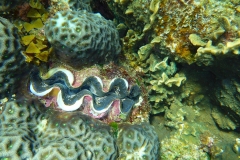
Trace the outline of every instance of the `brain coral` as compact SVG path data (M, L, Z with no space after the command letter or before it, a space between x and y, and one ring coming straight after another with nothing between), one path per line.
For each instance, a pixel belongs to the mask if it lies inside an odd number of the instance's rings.
M24 56L20 53L21 47L21 46L17 32L17 28L14 27L7 19L0 17L0 98L8 97L12 95L15 91L16 87L15 83L18 79L23 71L24 71L25 65L24 60Z
M119 125L119 131L118 138L116 138L112 128L105 124L91 118L91 117L83 115L79 112L62 112L54 111L50 108L45 108L35 101L29 102L25 102L9 101L3 107L3 111L0 115L0 159L32 159L37 160L41 159L50 160L54 159L59 160L66 159L73 160L78 159L105 160L107 159L112 160L129 155L130 157L134 156L129 151L129 154L123 146L127 146L130 149L136 151L132 153L139 153L144 157L153 159L157 159L159 144L156 134L152 127L147 123L131 125L129 124ZM117 140L121 144L118 146Z
M154 130L150 125L146 123L143 123L139 125L122 124L119 126L120 130L118 134L118 138L117 142L119 145L119 153L120 151L119 158L120 160L141 159L158 159L159 153L159 141L157 136Z
M99 14L95 14L84 11L72 11L69 10L65 11L58 12L45 24L45 30L46 36L48 40L56 50L57 56L64 62L70 65L75 66L79 66L83 64L90 63L95 63L113 59L117 55L119 54L120 50L119 38L118 33L113 24L113 22L105 19Z
M111 133L110 127L94 120L86 116L75 113L72 114L48 111L35 102L30 105L26 103L18 104L13 101L8 103L4 106L4 110L0 117L0 158L19 159L59 159L72 159L72 160L81 158L85 159L116 159L117 151L115 140Z

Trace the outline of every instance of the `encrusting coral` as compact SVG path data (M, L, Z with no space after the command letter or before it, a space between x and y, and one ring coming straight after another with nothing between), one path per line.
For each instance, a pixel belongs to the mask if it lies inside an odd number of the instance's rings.
M121 160L128 159L155 159L159 157L159 142L158 137L155 136L155 133L152 127L147 123L143 123L136 125L132 125L124 123L119 125L119 129L117 141L119 150L119 157L117 157Z
M21 47L20 39L18 35L17 29L11 22L4 18L0 17L0 99L3 98L12 96L12 94L15 94L18 87L16 83L21 78L23 74L26 70L26 65L24 62L25 58L21 52L22 45Z
M118 158L122 158L126 153L124 148L120 147L120 145L127 145L128 149L137 151L144 157L151 157L154 159L158 159L159 149L158 151L159 143L156 134L152 127L147 123L135 125L127 124L119 125L118 130L118 137L115 137L111 128L107 125L91 118L78 112L62 112L54 111L50 108L45 108L37 102L20 102L12 101L6 103L2 114L0 114L0 158L19 159L47 159L45 160L55 159L59 160L64 159L91 159L102 160L109 159L114 160ZM134 138L129 139L130 135ZM127 144L131 142L131 146ZM116 143L118 141L121 143ZM147 141L150 143L145 143Z
M239 18L239 12L237 9L237 4L227 1L206 0L198 1L158 0L147 1L143 0L135 0L131 1L125 0L127 1L106 1L116 16L119 24L124 23L128 28L127 34L122 39L124 52L132 64L139 60L136 57L137 52L141 49L141 47L151 43L153 39L158 38L159 42L154 45L156 53L154 54L172 56L180 62L184 61L190 64L196 62L200 65L208 65L213 64L218 57L233 56L238 55L239 43L239 33L238 28L240 27ZM197 35L201 39L202 43L195 43L191 36L192 34ZM218 51L218 55L214 53Z
M52 17L48 20L44 28L46 36L48 40L56 51L55 53L60 60L67 64L72 66L77 67L88 64L99 63L104 63L108 61L113 60L119 54L121 49L120 46L118 33L112 21L106 19L99 14L90 13L85 10L75 11L65 10L67 11L59 11Z

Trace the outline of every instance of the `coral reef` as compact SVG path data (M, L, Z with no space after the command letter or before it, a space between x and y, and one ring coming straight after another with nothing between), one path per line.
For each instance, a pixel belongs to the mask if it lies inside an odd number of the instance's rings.
M215 107L212 111L212 114L211 114L213 118L216 123L221 129L228 130L235 130L237 127L236 123L233 123L235 122L231 120L230 117L223 115L225 114L221 112L216 108Z
M69 10L57 12L53 17L49 19L45 26L45 33L48 40L56 50L56 54L59 59L65 63L72 66L77 67L88 64L98 63L102 63L111 60L116 57L119 53L121 49L120 47L118 34L113 24L113 22L105 19L99 14L95 14L84 11L72 11Z
M238 0L227 0L223 1L211 0L113 0L28 0L24 2L20 0L15 0L8 2L4 0L0 4L0 24L1 31L0 35L0 159L112 159L239 159L240 151L239 129L240 125L239 105L240 43L240 6ZM27 75L29 79L21 78L25 70L24 55L26 62L32 62L37 66ZM21 97L16 96L16 89L21 90ZM17 26L18 32L10 22Z
M236 154L240 155L240 138L236 138L236 141L234 145L233 146L233 150Z
M0 17L0 69L0 99L3 98L12 96L16 91L17 87L15 83L20 79L25 70L26 66L24 62L25 58L24 57L21 53L21 46L19 37L17 32L17 28L14 27L7 19Z
M87 10L89 12L93 11L92 10L90 6L90 4L91 0L62 0L68 5L71 10L77 10L75 11L80 10Z
M57 107L65 111L74 111L80 109L86 114L90 115L91 117L99 119L107 116L109 120L107 121L122 119L127 118L132 109L140 100L140 89L137 85L133 85L129 90L127 80L122 78L116 78L111 81L107 90L103 88L105 88L102 81L99 77L93 76L87 77L80 86L73 87L74 75L69 71L65 69L59 68L53 68L45 75L41 77L38 69L32 71L30 78L30 90L34 95L39 96L44 96L48 94L53 90L59 89L56 98L57 103Z
M195 1L163 0L165 1L157 0L148 1L144 0L121 1L118 0L114 1L107 1L108 5L112 9L119 24L124 23L128 28L127 34L122 39L124 52L130 61L138 61L137 52L141 50L141 47L150 44L153 39L158 38L159 42L154 45L157 50L155 54L160 55L170 55L180 62L186 62L190 64L196 62L200 65L207 65L214 64L214 61L228 56L235 57L238 55L239 43L239 32L238 30L240 26L239 19L239 12L237 9L237 3L226 1L209 0Z
M152 113L155 114L159 113L164 111L164 106L169 106L172 97L178 92L176 88L180 87L180 86L186 79L185 75L176 73L177 69L175 63L173 62L168 63L168 57L166 57L161 61L155 58L154 56L150 55L150 56L149 60L148 58L146 63L150 64L149 65L148 69L146 72L150 78L145 80L146 81L145 83L149 85L150 89L149 93L150 97L149 99L152 104L153 102L153 106Z
M199 159L207 160L209 159L208 155L204 151L200 149L198 145L183 138L181 138L181 134L180 136L178 132L170 137L161 141L161 146L160 150L161 156L160 154L161 159L165 160L170 159L186 159L184 160Z
M220 111L224 111L224 113L222 113L226 119L230 119L229 120L225 120L225 123L227 123L227 126L221 123L219 123L219 119L216 119L216 123L223 129L234 129L238 127L239 127L240 121L240 111L239 106L240 100L238 95L239 95L240 82L238 78L232 78L230 79L224 79L219 82L215 90L215 99Z
M165 110L165 114L164 116L166 120L164 124L168 127L172 129L180 129L185 125L192 122L198 117L200 113L199 114L199 109L195 106L190 106L185 104L185 105L178 100L177 99L172 102L170 107L168 109L166 106Z
M161 142L160 152L163 153L160 155L162 160L169 159L173 159L177 158L182 159L207 159L205 160L212 159L221 159L224 151L221 145L219 145L219 141L217 139L214 135L207 131L204 131L204 127L198 126L198 124L197 124L191 123L193 124L185 125L183 124L181 128L180 128L169 136L169 137L164 138Z
M49 2L50 6L49 11L50 15L55 15L56 12L60 11L71 10L76 11L81 10L85 10L89 12L92 12L92 7L91 9L90 2L93 0L52 0Z
M28 158L36 159L67 158L74 159L78 158L101 159L115 159L117 155L117 150L114 139L111 134L110 127L95 121L83 115L76 114L59 113L48 111L36 103L29 105L26 103L19 105L15 101L7 103L2 114L0 115L1 125L1 141L5 142L0 144L0 148L5 148L8 150L1 150L0 157L3 158L15 158L19 159ZM12 137L16 137L15 140L12 141ZM28 151L26 152L18 152L20 151ZM54 152L49 152L49 149ZM30 142L32 147L30 149Z
M107 159L116 159L121 155L125 155L125 148L118 147L117 141L122 142L126 146L128 143L135 144L129 147L139 152L146 157L150 157L156 159L159 152L158 150L159 144L153 128L146 123L137 125L126 124L123 126L119 126L118 138L115 137L111 128L107 125L82 114L78 112L60 112L54 111L50 108L44 108L37 102L20 102L12 101L6 103L4 107L3 112L0 116L0 158L17 159L96 159L102 160ZM129 139L129 136L134 136L134 139ZM145 143L147 141L150 143Z
M25 3L21 6L19 6L19 12L17 16L21 16L19 17L23 20L22 21L18 19L14 20L14 25L18 28L19 34L21 38L21 42L23 46L23 54L24 54L26 58L26 62L33 62L38 65L42 62L47 62L52 49L48 43L48 42L44 34L44 32L43 28L46 21L49 15L48 11L44 8L43 4L39 0L33 1L35 0L30 0L30 2L29 3Z
M130 159L158 159L159 157L159 141L154 130L152 126L151 125L150 127L148 123L143 123L136 125L132 125L123 123L119 125L120 130L119 128L117 143L118 143L119 151L119 157L117 157L121 160Z

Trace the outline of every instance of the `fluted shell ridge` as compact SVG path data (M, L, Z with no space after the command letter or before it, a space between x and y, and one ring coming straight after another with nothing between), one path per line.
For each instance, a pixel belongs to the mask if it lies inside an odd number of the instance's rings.
M30 84L29 88L32 94L41 97L46 95L52 91L55 88L59 89L57 96L57 104L59 108L65 111L74 111L80 109L84 110L84 107L88 107L89 112L94 115L95 118L100 118L112 111L109 110L117 110L120 114L129 115L130 112L134 105L138 103L140 95L140 89L138 85L134 85L129 88L127 80L123 78L116 78L112 79L110 83L107 91L104 91L103 86L103 82L99 77L95 76L90 76L85 79L81 85L77 87L73 87L74 75L69 70L61 68L54 68L50 70L44 75L41 77L39 69L33 69L31 73L30 80Z

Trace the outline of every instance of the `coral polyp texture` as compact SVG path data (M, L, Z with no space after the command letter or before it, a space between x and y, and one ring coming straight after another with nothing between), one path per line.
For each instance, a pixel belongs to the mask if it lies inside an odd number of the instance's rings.
M130 143L129 149L139 151L144 157L152 157L152 159L157 159L159 145L156 134L151 126L147 123L136 125L124 124L129 127L123 127L119 126L119 135L120 139L116 138L113 133L113 130L107 125L90 117L77 112L62 112L54 111L50 108L44 108L37 102L20 102L13 101L5 103L3 112L0 116L0 159L32 159L37 160L41 159L50 160L54 159L57 160L67 159L71 160L80 159L103 160L109 159L110 160L114 160L124 154L124 149L119 148L117 141L121 141L126 145ZM133 136L133 139L129 139L129 136Z
M103 84L102 80L96 76L91 76L86 78L80 86L74 87L72 86L74 81L74 75L68 70L60 68L53 68L45 75L41 77L38 69L33 70L31 74L30 83L30 91L37 96L44 96L50 93L53 89L58 89L58 93L56 99L58 108L59 108L65 111L74 111L78 109L82 110L86 114L90 115L91 117L100 119L107 116L110 120L114 117L128 117L128 116L135 104L139 103L140 93L140 88L136 85L134 85L129 89L127 80L122 78L115 78L110 82L108 90L104 91Z
M0 158L19 159L68 159L115 159L118 153L114 137L113 137L109 127L86 116L73 113L69 114L65 113L47 111L37 103L34 102L30 105L26 103L18 104L12 101L7 103L4 107L4 111L0 116L0 142L1 140L0 149Z
M11 22L4 18L0 17L0 98L8 97L12 95L15 91L17 86L16 87L15 83L20 77L24 70L25 66L24 57L21 53L21 46L17 30Z
M120 129L118 133L118 137L117 141L119 149L119 159L122 160L126 160L134 159L138 160L143 159L159 159L159 141L154 130L154 128L147 123L142 123L138 125L135 125L125 124L124 123L120 125L119 126Z
M80 66L84 64L96 63L100 62L101 63L111 60L115 57L120 53L120 49L119 38L118 33L112 21L107 20L99 14L89 13L84 10L78 11L69 11L61 11L56 13L53 17L49 19L45 26L45 33L48 40L56 50L56 54L60 59L62 61L72 66Z
M165 0L166 1L158 0L147 1L145 0L131 0L133 1L126 0L122 1L117 0L115 1L106 1L116 17L120 24L124 22L129 29L123 39L123 49L129 59L136 58L135 62L138 57L136 53L141 50L141 46L148 44L156 37L160 40L154 44L156 50L156 54L163 55L170 55L180 62L186 62L190 64L196 62L200 65L211 65L217 60L222 58L235 56L239 54L239 37L240 39L239 29L240 25L239 20L239 3L231 1L205 0L199 1ZM194 37L190 35L197 35Z

